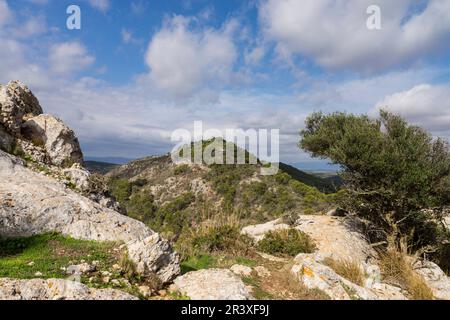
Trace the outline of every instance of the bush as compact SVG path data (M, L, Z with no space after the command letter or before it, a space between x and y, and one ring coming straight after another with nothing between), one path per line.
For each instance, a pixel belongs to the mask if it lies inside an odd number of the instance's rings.
M258 249L263 252L275 255L280 255L295 256L301 253L313 253L316 249L316 247L312 240L308 235L301 231L291 228L286 230L272 231L267 233L263 239L258 243Z
M113 195L119 203L124 204L128 201L132 193L132 185L125 179L114 179L110 181L109 186Z
M240 234L241 227L237 218L233 216L225 218L218 216L211 221L207 221L200 225L189 230L186 234L182 235L178 244L185 256L197 256L200 254L206 254L220 252L227 252L234 255L246 255L251 247L251 240L246 236Z
M385 239L395 233L398 241L405 235L410 236L411 244L418 248L432 244L436 244L438 240L429 229L433 226L432 221L440 220L444 206L449 204L450 151L449 144L441 139L435 139L424 130L416 126L408 125L401 117L382 111L379 119L373 120L367 117L343 113L325 115L317 112L306 120L306 129L302 131L300 146L316 157L331 159L333 163L340 165L344 170L342 175L347 189L346 195L340 204L344 209L372 222L378 229L383 230ZM434 210L423 213L426 208L437 208ZM423 232L428 233L425 238Z
M177 166L174 168L174 175L179 175L184 174L189 172L190 170L189 166L186 164L182 164Z

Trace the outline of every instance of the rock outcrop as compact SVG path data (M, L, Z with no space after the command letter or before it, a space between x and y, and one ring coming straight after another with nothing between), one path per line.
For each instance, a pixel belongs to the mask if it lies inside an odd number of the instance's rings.
M248 289L239 277L229 270L221 269L209 269L191 272L190 272L174 280L175 288L188 297L193 300L249 300L253 299Z
M138 300L137 298L127 293L118 290L110 289L97 289L89 288L81 283L59 279L54 279L42 280L40 279L28 280L0 279L0 300Z
M3 124L6 130L15 137L20 137L21 133L21 127L24 120L27 117L37 116L43 113L43 111L37 99L26 86L18 81L13 81L4 86L0 84L0 123Z
M425 281L428 286L433 292L433 294L437 299L450 300L450 279L438 265L430 261L419 260L413 263L413 267L414 271L422 277Z
M29 89L28 87L18 81L13 81L4 86L0 84L0 124L2 127L0 130L0 148L8 152L12 151L13 146L21 149L21 151L31 157L36 161L51 165L70 167L73 163L83 163L83 157L79 143L73 131L69 128L60 120L50 115L44 115L38 100Z
M407 300L400 289L381 282L381 277L373 276L369 270L373 267L369 265L361 265L362 272L367 278L363 286L358 285L339 275L331 268L323 263L325 259L330 256L317 253L315 254L299 254L294 260L294 264L291 269L291 273L309 289L318 289L326 293L332 300L348 300L352 299L365 300Z
M48 157L48 164L65 167L69 167L75 163L83 163L83 157L78 139L76 137L74 132L62 121L50 115L42 114L38 116L33 117L24 122L22 126L22 135L26 140L31 141L36 145L43 147Z
M179 255L173 252L170 244L140 222L122 215L114 211L101 206L67 187L63 184L45 175L34 172L23 166L22 160L0 151L0 235L5 237L28 236L50 232L56 232L82 240L113 241L122 241L127 245L130 257L136 264L143 275L156 274L164 283L173 279L179 272Z
M337 258L344 259L351 259L361 263L366 262L376 256L375 252L370 246L359 231L352 225L352 221L341 217L334 217L323 215L300 215L293 227L309 235L317 246L319 252L326 254L331 254ZM279 219L264 224L249 226L242 229L242 233L249 236L256 241L261 241L267 232L291 228Z

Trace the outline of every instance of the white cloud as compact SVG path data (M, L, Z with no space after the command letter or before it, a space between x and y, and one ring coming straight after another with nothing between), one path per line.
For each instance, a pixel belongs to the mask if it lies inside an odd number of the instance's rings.
M62 75L69 75L73 73L79 72L92 65L95 60L95 58L89 54L87 50L84 45L78 42L66 42L53 45L50 50L49 61L52 71L57 74Z
M102 12L105 12L109 10L110 6L110 1L108 0L88 0L89 4L94 8Z
M382 108L401 115L413 123L419 124L436 133L443 133L450 137L450 85L440 85L420 84L408 90L400 92L387 96L382 100L376 104L376 106L372 112L373 113Z
M312 59L321 66L332 69L349 69L364 73L376 72L410 63L432 53L438 53L443 46L449 46L450 28L450 1L442 0L429 0L428 4L424 10L416 12L411 16L412 5L417 4L417 0L380 0L376 1L370 0L355 1L351 0L304 0L300 1L292 0L266 0L259 6L259 15L264 34L268 40L275 41L278 55L288 57L295 53ZM382 30L369 30L366 26L368 6L375 3L381 7Z
M4 0L0 0L0 27L4 26L5 25L12 20L12 13L6 1Z
M150 43L146 55L146 61L151 70L150 76L153 83L156 87L176 97L188 97L201 88L211 88L217 85L221 86L227 83L232 76L234 63L237 57L237 51L232 37L236 22L232 21L227 23L220 29L195 27L193 19L180 16L175 16L167 20L161 30L156 33Z

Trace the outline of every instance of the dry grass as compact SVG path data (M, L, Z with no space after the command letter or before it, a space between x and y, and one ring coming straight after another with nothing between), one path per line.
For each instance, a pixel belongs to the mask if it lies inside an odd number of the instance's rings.
M338 274L344 278L360 286L364 286L364 280L365 278L363 272L360 267L358 263L352 260L338 260L331 258L326 258L323 263L328 266L332 269Z
M423 279L413 271L412 265L408 262L407 255L399 250L393 249L388 249L387 251L381 254L380 265L383 277L385 281L401 287L409 293L411 298L415 300L433 300L434 296L431 289L427 285Z
M263 278L255 277L253 286L254 288L253 293L257 299L261 298L260 292L264 292L269 299L276 300L330 300L330 297L322 291L318 289L309 289L302 283L295 278L290 272L291 265L282 265L266 264L265 267L269 270L271 274L269 278Z

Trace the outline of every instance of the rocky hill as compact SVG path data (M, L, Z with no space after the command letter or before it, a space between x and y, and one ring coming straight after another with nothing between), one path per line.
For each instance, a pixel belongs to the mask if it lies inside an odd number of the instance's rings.
M150 157L134 161L116 168L107 174L112 192L118 201L127 209L128 215L145 222L160 232L178 236L187 228L222 215L236 216L242 224L260 223L282 217L288 218L296 213L323 214L333 208L337 194L326 194L319 191L314 185L326 186L323 180L284 165L276 176L263 176L259 174L260 165L217 165L173 164L170 155L159 157ZM288 167L290 175L283 170ZM326 185L332 190L331 185Z
M258 174L261 165L174 165L169 156L144 158L113 169L106 177L87 171L76 134L60 120L44 113L38 101L27 87L19 82L12 82L0 89L0 299L30 300L49 299L122 299L330 299L337 300L360 299L450 299L450 279L438 265L403 251L378 251L379 244L370 244L365 237L365 222L351 215L339 218L333 208L340 193L326 194L302 179L309 178L286 167L275 176L262 176Z

